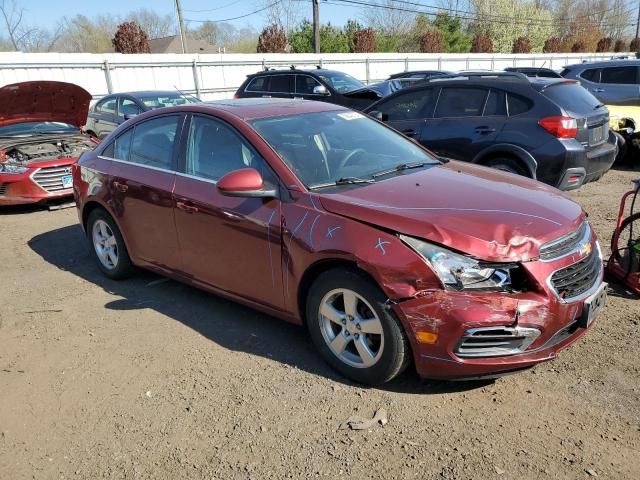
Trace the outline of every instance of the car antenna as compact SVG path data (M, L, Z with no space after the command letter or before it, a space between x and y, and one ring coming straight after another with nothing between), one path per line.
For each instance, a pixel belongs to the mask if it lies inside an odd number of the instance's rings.
M189 93L184 92L177 88L178 87L174 85L174 88L177 92L186 97L190 97L198 101L199 102L203 101L197 97L196 96Z
M321 69L322 68L321 65L316 65L316 69Z
M292 64L290 67L290 70L295 70L295 65Z
M542 69L546 63L547 59L545 59L543 63L536 71L536 77L539 77L539 73Z

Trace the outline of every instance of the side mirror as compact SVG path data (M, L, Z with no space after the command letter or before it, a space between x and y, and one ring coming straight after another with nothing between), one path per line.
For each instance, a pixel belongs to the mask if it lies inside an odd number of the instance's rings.
M387 121L388 119L388 115L376 110L369 112L369 115L374 118L380 121Z
M228 173L217 181L217 189L222 195L234 197L250 197L277 198L278 194L276 188L265 188L261 174L256 170L252 168L242 168Z
M319 95L329 95L330 93L326 87L322 85L318 85L313 88L313 93Z

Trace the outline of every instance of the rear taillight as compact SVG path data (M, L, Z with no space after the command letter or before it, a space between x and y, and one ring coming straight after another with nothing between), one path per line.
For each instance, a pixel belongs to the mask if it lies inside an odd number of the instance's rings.
M537 123L548 132L558 138L576 138L578 131L576 118L562 116L544 117Z

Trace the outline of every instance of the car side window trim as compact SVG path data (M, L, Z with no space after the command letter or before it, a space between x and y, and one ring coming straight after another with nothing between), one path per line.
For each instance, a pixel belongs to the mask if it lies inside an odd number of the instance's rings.
M263 76L257 76L251 79L245 88L244 91L250 93L267 93L269 92L267 87L268 87L269 80L269 76L265 75L261 75ZM263 79L264 83L263 88L263 90L254 90L249 88L259 79Z

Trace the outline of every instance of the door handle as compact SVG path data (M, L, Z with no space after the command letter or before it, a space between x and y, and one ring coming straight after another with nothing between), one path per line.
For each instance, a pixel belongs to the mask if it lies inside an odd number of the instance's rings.
M601 93L605 92L605 89L601 88L595 88L594 87L593 92L597 93Z
M221 209L221 213L226 217L231 220L238 221L243 219L243 217L234 213L231 212L225 209Z
M176 203L177 208L190 214L196 213L198 212L198 208L185 202L180 201L176 202Z
M128 190L128 185L122 183L117 181L114 181L113 184L114 188L115 188L119 191L124 193L125 192Z
M413 137L417 135L417 133L415 130L411 129L404 129L406 130L402 130L402 133L407 136L409 137Z
M496 130L487 126L479 126L481 127L477 127L473 130L477 133L481 134L485 134L494 133Z

